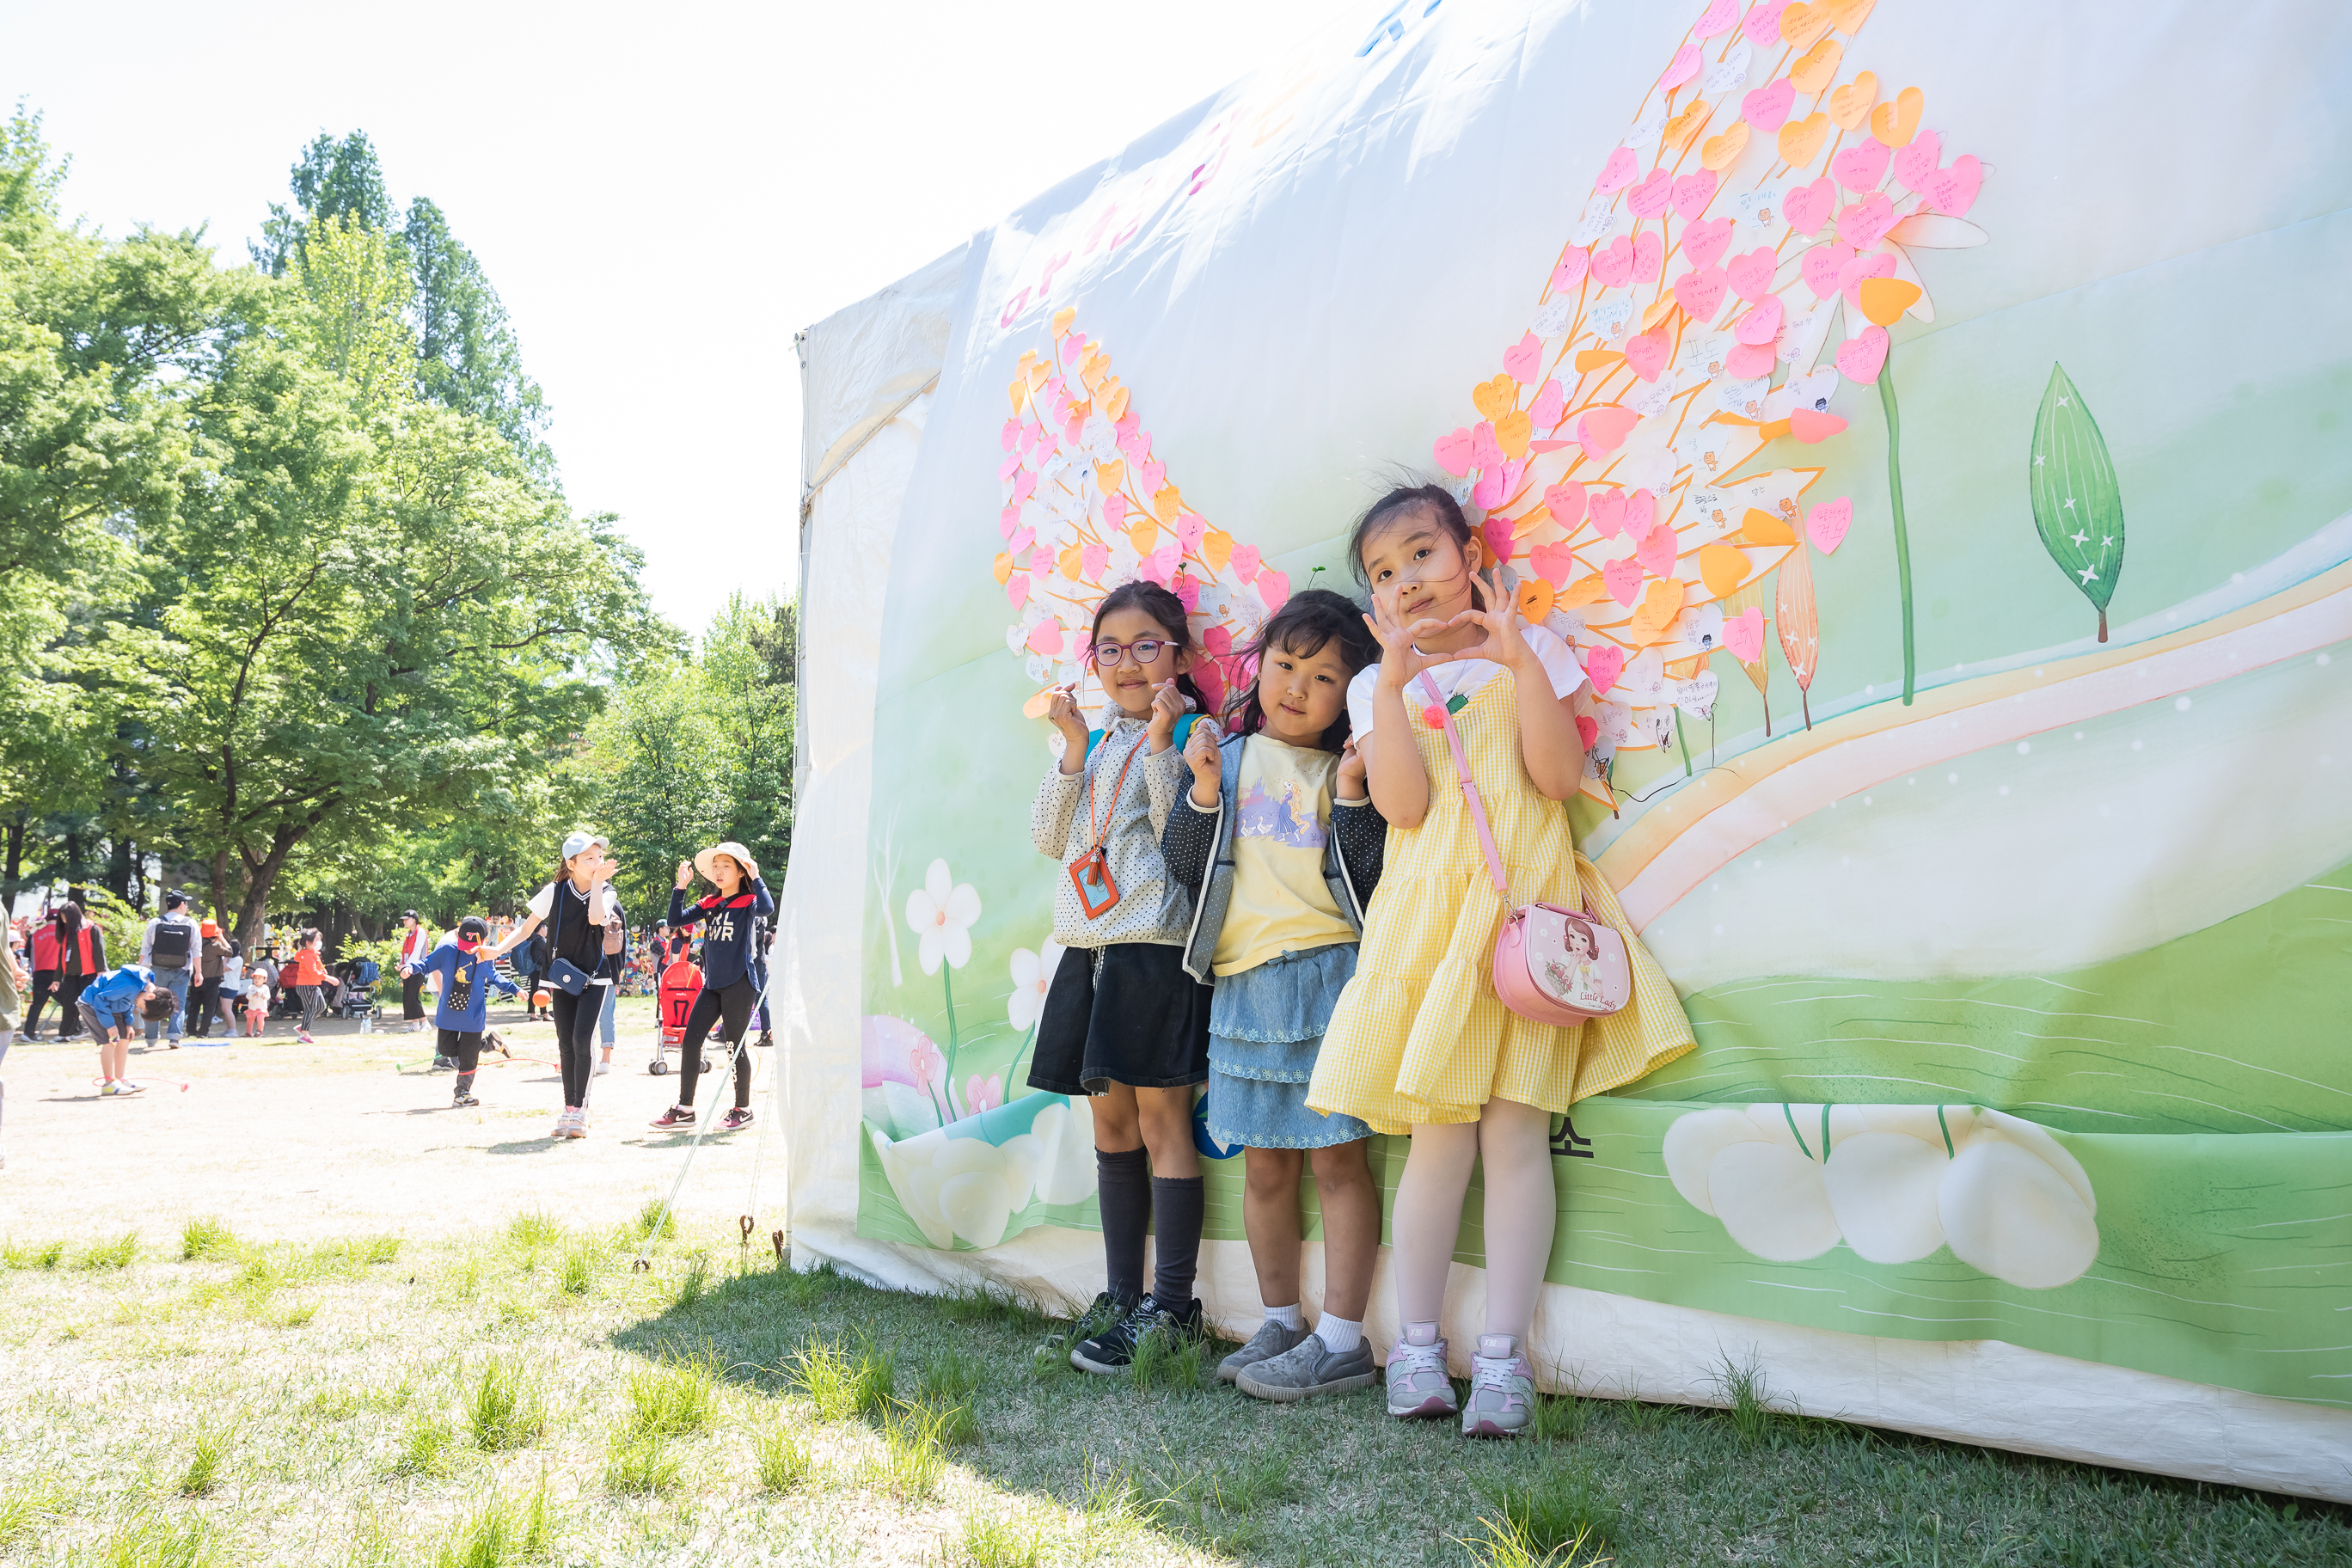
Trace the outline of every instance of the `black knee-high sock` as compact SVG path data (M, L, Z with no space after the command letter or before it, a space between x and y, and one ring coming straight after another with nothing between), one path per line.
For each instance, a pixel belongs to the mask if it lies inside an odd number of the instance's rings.
M1188 1178L1154 1177L1151 1183L1155 1226L1155 1300L1160 1307L1180 1310L1192 1300L1205 1206L1203 1177Z
M1147 1151L1139 1149L1117 1153L1097 1150L1098 1204L1106 1256L1108 1293L1123 1308L1133 1306L1142 1296L1146 1235L1151 1219L1153 1194Z
M455 1082L454 1098L462 1098L470 1092L475 1076L474 1071L464 1071L457 1074Z

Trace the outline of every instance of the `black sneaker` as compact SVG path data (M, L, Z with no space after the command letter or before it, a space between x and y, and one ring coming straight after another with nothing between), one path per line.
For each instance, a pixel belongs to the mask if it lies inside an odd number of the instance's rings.
M436 1054L429 1069L432 1072L454 1071L457 1065L453 1058Z
M1179 1338L1199 1338L1204 1329L1203 1311L1197 1299L1188 1302L1181 1312L1160 1308L1153 1295L1147 1293L1139 1302L1108 1329L1083 1342L1070 1352L1071 1364L1081 1371L1113 1376L1129 1371L1139 1343L1148 1335L1159 1333Z
M453 1098L452 1106L456 1109L478 1108L480 1103L478 1098L470 1093L458 1094Z

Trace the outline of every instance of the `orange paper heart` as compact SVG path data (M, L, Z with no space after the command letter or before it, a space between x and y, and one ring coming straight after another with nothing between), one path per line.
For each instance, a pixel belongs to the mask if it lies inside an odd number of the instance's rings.
M1790 70L1790 79L1800 93L1817 96L1827 89L1842 61L1843 44L1833 37L1823 37L1814 44Z
M1052 320L1052 336L1057 342L1066 336L1076 312L1075 307L1066 307L1055 313Z
M1793 170L1807 167L1820 151L1830 131L1830 121L1824 113L1816 110L1801 121L1790 121L1783 125L1778 134L1778 146L1781 159Z
M1015 378L1010 384L1008 389L1013 412L1017 415L1025 407L1029 395L1029 387L1024 378Z
M1013 568L1012 556L1007 552L999 552L994 560L993 570L996 580L1001 587L1007 583Z
M1828 99L1828 111L1832 121L1843 130L1850 132L1857 129L1870 113L1877 96L1877 79L1873 72L1865 70L1859 73L1851 83L1830 93Z
M1512 531L1514 539L1525 537L1545 522L1550 521L1550 515L1546 506L1538 502L1535 507L1512 521Z
M1633 621L1633 628L1638 640L1646 643L1661 640L1666 629L1680 612L1686 595L1685 584L1677 578L1664 578L1652 581L1644 594L1643 602Z
M1095 464L1095 473L1100 491L1107 496L1118 490L1123 481L1125 470L1124 460L1113 459L1108 462Z
M1069 407L1068 419L1081 425L1093 412L1091 402L1073 402Z
M1507 374L1498 374L1494 379L1474 385L1472 395L1474 404L1483 417L1490 421L1497 421L1512 410L1516 404L1518 383Z
M1231 535L1220 530L1212 529L1205 533L1199 548L1200 558L1214 572L1221 572L1231 558L1234 543Z
M1718 174L1736 163L1747 146L1749 131L1748 123L1743 121L1734 124L1724 132L1709 138L1702 144L1701 160L1703 166Z
M1525 457L1532 436L1532 420L1528 412L1520 411L1507 414L1495 422L1496 441L1508 458L1517 460Z
M1658 326L1666 320L1677 307L1677 300L1669 292L1661 296L1645 308L1642 321L1643 331L1647 331Z
M1555 600L1555 589L1549 581L1539 576L1530 576L1521 580L1517 588L1517 606L1519 614L1529 622L1540 622L1551 612Z
M1916 284L1895 278L1874 278L1862 280L1856 289L1863 312L1874 324L1883 327L1890 325L1922 297L1922 290Z
M1148 519L1139 519L1128 530L1128 536L1139 555L1149 556L1157 543L1159 525Z
M1796 535L1785 519L1758 508L1748 508L1742 518L1741 533L1748 543L1760 546L1790 545L1796 543Z
M1797 49L1807 49L1831 31L1838 18L1838 7L1834 0L1821 0L1810 5L1802 0L1793 0L1780 14L1779 31L1783 42ZM1801 92L1819 90L1800 86Z
M1106 415L1115 423L1125 416L1129 402L1129 391L1113 378L1111 384L1112 390L1104 404Z
M1076 582L1082 573L1084 562L1083 551L1077 546L1073 545L1063 550L1056 557L1057 566L1066 579L1073 583Z
M1580 375L1608 367L1623 359L1623 353L1619 351L1595 348L1579 351L1574 359L1575 368Z
M1599 572L1593 572L1576 581L1558 595L1555 607L1573 608L1598 602L1609 596L1604 579Z
M1916 86L1903 89L1892 103L1881 104L1872 112L1870 123L1873 137L1891 148L1906 146L1916 132L1924 105L1924 95Z
M1874 10L1876 0L1839 0L1835 6L1837 14L1835 27L1851 37L1856 34Z
M1035 693L1024 702L1022 710L1024 716L1032 719L1040 719L1045 716L1059 688L1049 685Z
M1704 100L1696 100L1685 110L1666 122L1662 134L1662 150L1680 152L1706 124L1711 111L1710 107Z
M1177 485L1170 484L1158 490L1152 499L1153 512L1162 524L1172 524L1181 507L1181 496Z
M1733 546L1721 543L1711 543L1701 547L1697 556L1702 580L1709 591L1718 598L1724 598L1738 591L1746 574L1748 563L1744 552Z

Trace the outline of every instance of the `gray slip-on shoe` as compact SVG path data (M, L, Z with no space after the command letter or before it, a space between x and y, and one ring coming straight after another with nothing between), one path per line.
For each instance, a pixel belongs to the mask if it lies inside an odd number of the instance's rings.
M1236 1380L1239 1389L1255 1397L1279 1402L1296 1402L1318 1395L1341 1393L1370 1386L1377 1378L1377 1370L1368 1341L1347 1352L1332 1352L1319 1337L1310 1332L1287 1352L1244 1369Z
M1305 1328L1292 1329L1268 1319L1249 1342L1223 1359L1217 1366L1217 1375L1223 1382L1234 1383L1243 1370L1291 1350L1307 1331Z

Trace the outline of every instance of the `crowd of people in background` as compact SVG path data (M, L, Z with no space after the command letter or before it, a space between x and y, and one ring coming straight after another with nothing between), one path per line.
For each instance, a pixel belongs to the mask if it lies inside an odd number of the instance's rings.
M752 857L740 843L720 844L679 865L668 916L635 942L612 876L619 868L604 837L582 831L564 839L556 870L514 921L468 914L441 936L415 909L397 920L388 977L374 961L352 952L331 965L323 931L306 926L281 939L265 924L251 950L179 889L165 889L141 931L136 955L109 953L105 931L79 888L36 914L10 919L0 952L0 1064L15 1041L89 1042L98 1048L100 1098L139 1095L127 1061L134 1031L150 1050L262 1037L273 1014L291 1020L295 1041L310 1046L318 1019L339 1014L374 1019L388 1004L375 990L387 978L396 985L404 1030L436 1032L432 1070L457 1073L452 1105L469 1109L484 1049L507 1050L487 1021L490 991L523 998L526 1021L554 1025L563 1102L549 1136L562 1141L586 1137L590 1080L612 1071L618 996L656 992L676 965L688 963L698 994L686 1021L678 1097L652 1124L667 1131L694 1125L694 1091L709 1037L730 1050L735 1105L719 1125L729 1131L751 1124L751 1059L746 1045L771 1046L763 939L774 905ZM717 890L695 903L688 898L697 872ZM5 1085L0 1085L0 1140L5 1140ZM42 1024L53 1003L56 1021L45 1036ZM755 1016L761 1030L755 1043L745 1038Z

